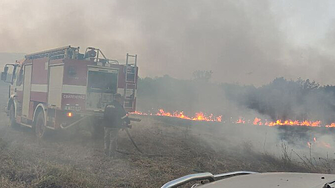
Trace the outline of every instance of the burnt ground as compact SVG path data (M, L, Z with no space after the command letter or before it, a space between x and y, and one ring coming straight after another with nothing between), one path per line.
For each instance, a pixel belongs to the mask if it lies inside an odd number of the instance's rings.
M31 130L26 128L13 129L8 126L9 122L5 114L1 112L0 135L0 187L159 187L168 181L190 173L205 172L220 173L241 170L248 170L261 172L270 171L290 171L334 173L331 166L333 161L329 159L325 162L317 165L307 160L293 161L284 149L282 155L273 156L264 147L262 152L255 149L257 145L244 138L240 128L233 128L213 123L190 123L186 121L171 121L163 118L141 117L142 121L133 123L133 127L130 131L135 141L145 154L141 154L136 151L124 131L119 132L118 148L124 152L115 158L106 157L103 152L103 143L102 139L95 140L91 139L90 132L81 127L73 128L64 132L58 132L47 140L38 140ZM6 96L1 96L0 103L2 110L5 106ZM232 145L231 135L242 142ZM1 90L5 91L7 88L1 85Z

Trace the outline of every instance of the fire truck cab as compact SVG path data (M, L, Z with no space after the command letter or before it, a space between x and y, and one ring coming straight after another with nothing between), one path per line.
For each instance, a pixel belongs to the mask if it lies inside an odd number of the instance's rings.
M100 49L89 47L83 54L79 52L79 47L66 46L61 48L54 49L26 55L24 59L13 64L6 64L3 71L0 79L10 84L9 89L9 98L7 108L6 108L11 122L11 126L21 125L34 128L38 137L45 137L45 133L50 130L65 129L77 124L88 118L101 119L106 105L113 100L114 94L119 93L124 96L124 107L129 112L135 111L136 103L136 94L138 74L137 59L137 55L131 55L127 54L125 64L121 64L116 60L107 59Z

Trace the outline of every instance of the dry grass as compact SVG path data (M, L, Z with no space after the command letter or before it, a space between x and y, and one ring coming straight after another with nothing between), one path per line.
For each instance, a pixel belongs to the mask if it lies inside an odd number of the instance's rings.
M232 150L224 146L213 148L209 141L204 141L201 137L213 135L212 139L218 139L212 131L204 132L199 124L199 129L194 126L188 129L182 121L178 126L178 122L165 122L161 119L143 118L142 122L134 124L130 131L138 145L147 155L141 155L136 151L124 132L120 132L119 142L119 149L131 154L120 154L115 160L104 156L102 148L102 140L91 140L88 132L84 129L77 129L57 135L47 140L42 141L35 138L30 131L25 129L14 130L0 125L0 164L0 187L159 187L168 181L187 174L207 171L214 173L242 170L262 171L288 171L311 172L328 172L322 168L310 168L301 164L265 153L254 152L252 144L247 143ZM226 139L222 138L225 144Z
M1 179L0 183L0 187L51 187L55 188L60 187L97 187L99 184L95 180L94 176L89 173L83 173L79 170L72 167L67 166L60 164L50 164L46 161L33 157L33 155L28 155L21 150L15 149L10 149L10 147L7 147L4 141L0 140L0 145L5 146L0 148L0 165L0 174Z

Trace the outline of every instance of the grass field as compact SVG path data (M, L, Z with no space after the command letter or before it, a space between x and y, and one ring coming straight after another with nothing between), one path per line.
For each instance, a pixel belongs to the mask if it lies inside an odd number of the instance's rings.
M113 159L104 156L102 140L92 140L86 130L71 130L61 135L57 135L47 140L37 140L29 129L21 128L17 130L2 126L0 134L0 168L1 176L0 187L158 187L170 180L187 174L206 171L214 173L219 173L240 170L249 170L262 172L267 171L284 171L317 172L329 173L329 169L323 166L313 167L278 156L274 156L265 152L255 152L252 145L247 143L240 146L225 146L213 148L209 140L204 140L200 137L211 133L199 134L192 130L188 130L183 127L168 125L163 122L149 118L144 118L141 123L134 124L133 129L130 131L138 145L145 153L145 155L138 153L131 144L124 132L120 132L119 149L129 154L119 154L117 158Z
M302 154L300 155L301 159L291 156L291 151L283 145L277 145L277 152L272 152L272 142L278 141L270 138L273 128L267 127L264 135L264 128L247 126L241 127L209 123L197 123L191 124L187 121L183 121L141 116L142 121L133 123L133 127L130 131L135 141L145 154L141 154L136 151L124 131L119 132L118 149L122 151L115 159L104 156L102 139L95 140L91 139L90 132L81 127L75 127L64 132L59 132L47 140L38 140L30 129L24 128L13 129L8 126L8 118L2 112L0 127L0 187L57 187L159 187L168 181L188 174L202 172L220 173L232 171L245 170L262 172L269 171L288 171L334 173L334 161L331 156L325 160L318 159L314 161ZM1 108L5 108L6 96L2 96L1 103ZM267 134L268 139L260 144L255 137L263 141Z

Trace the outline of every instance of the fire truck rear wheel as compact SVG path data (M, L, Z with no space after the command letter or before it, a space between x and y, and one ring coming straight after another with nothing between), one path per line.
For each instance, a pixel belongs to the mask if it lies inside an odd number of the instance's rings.
M47 134L48 130L48 129L45 124L45 121L43 111L40 111L36 117L35 124L35 128L34 126L36 136L39 138L45 138Z
M13 102L10 106L9 111L10 126L13 128L17 128L18 126L18 125L15 118L15 110Z

